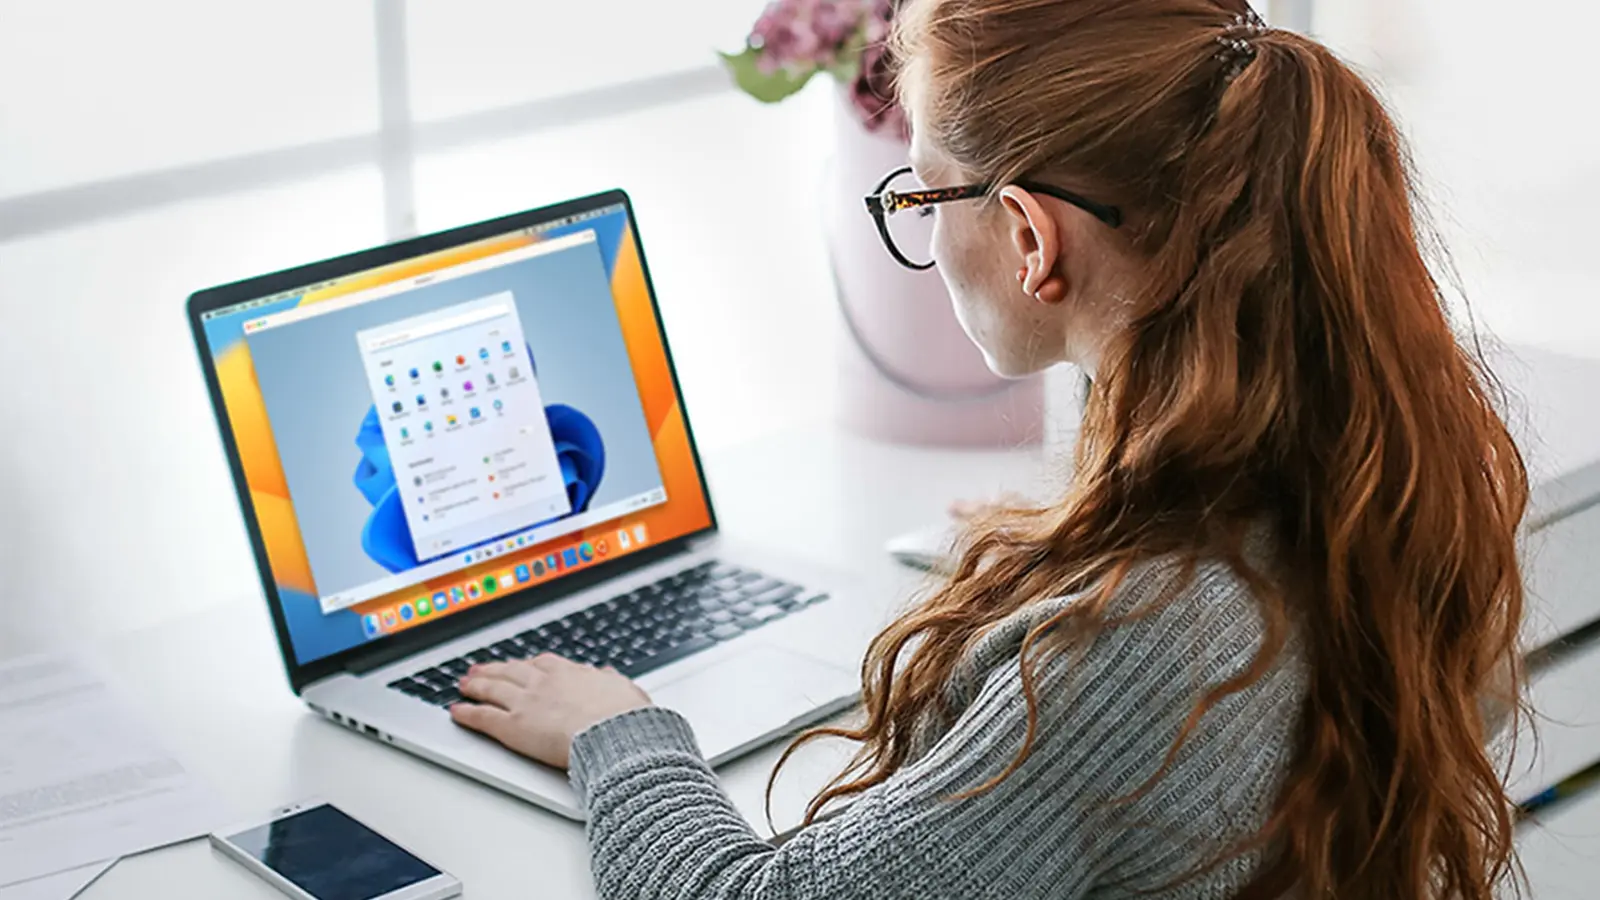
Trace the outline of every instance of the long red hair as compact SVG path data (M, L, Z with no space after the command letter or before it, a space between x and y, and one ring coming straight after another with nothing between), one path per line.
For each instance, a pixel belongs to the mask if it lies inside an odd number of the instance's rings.
M1245 33L1255 57L1235 75L1218 37L1238 35L1244 0L908 0L899 11L896 48L919 105L919 129L974 177L1002 185L1023 177L1054 182L1128 211L1122 237L1150 275L1131 324L1105 351L1089 394L1069 494L1045 508L1011 510L971 530L953 574L927 599L875 639L864 666L864 725L812 731L861 741L856 759L809 807L807 824L830 802L867 790L910 761L916 725L927 717L952 722L942 690L974 639L1009 613L1045 598L1080 593L1084 599L1029 635L1023 671L1038 649L1104 628L1107 599L1134 565L1158 557L1228 559L1258 590L1269 638L1250 672L1206 696L1190 721L1264 674L1297 628L1311 677L1291 769L1258 844L1273 849L1242 897L1490 898L1514 871L1513 808L1487 742L1491 704L1518 710L1522 676L1516 650L1524 600L1516 542L1528 495L1524 463L1497 410L1498 388L1476 353L1458 340L1424 252L1409 161L1395 125L1369 86L1320 44L1290 32ZM1274 529L1281 554L1270 579L1244 565L1245 532L1264 521ZM1031 721L1019 765L1039 728L1031 679L1024 679Z

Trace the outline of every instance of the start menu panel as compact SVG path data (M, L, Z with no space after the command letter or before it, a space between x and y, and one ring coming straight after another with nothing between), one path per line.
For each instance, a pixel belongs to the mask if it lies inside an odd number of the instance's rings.
M398 483L406 500L405 512L418 560L426 561L530 525L568 514L571 509L513 294L505 292L360 332L356 336Z

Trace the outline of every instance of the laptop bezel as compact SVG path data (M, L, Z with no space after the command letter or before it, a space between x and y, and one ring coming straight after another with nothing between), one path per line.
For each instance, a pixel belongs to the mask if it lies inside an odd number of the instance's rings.
M684 551L690 544L717 533L717 518L660 309L632 200L624 190L616 189L197 291L187 299L187 313L201 367L288 678L295 693L327 677L347 671L360 672L415 653L602 583ZM254 506L203 323L205 313L263 297L389 265L577 215L619 205L624 208L652 308L709 521L706 528L544 584L522 588L491 602L384 639L362 643L348 650L301 664L296 657Z

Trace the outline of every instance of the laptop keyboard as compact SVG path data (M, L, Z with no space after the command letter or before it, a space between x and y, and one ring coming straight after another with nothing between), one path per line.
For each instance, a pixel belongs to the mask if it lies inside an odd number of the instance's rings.
M826 595L746 569L712 562L682 571L651 584L394 681L387 686L436 706L447 706L461 699L457 683L473 664L530 658L546 651L593 666L610 666L634 678L827 599Z

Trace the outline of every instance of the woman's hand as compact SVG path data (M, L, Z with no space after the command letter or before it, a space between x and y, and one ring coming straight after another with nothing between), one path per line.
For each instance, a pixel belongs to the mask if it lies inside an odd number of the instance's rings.
M1006 492L995 498L981 501L959 500L951 504L948 514L957 521L964 523L985 516L1002 509L1017 508L1029 508L1031 505L1027 498L1013 492Z
M652 705L649 697L630 680L613 669L599 669L546 653L530 660L474 665L460 681L459 692L471 701L454 704L450 710L454 722L491 737L515 752L558 768L567 768L572 740L586 728L622 713Z

